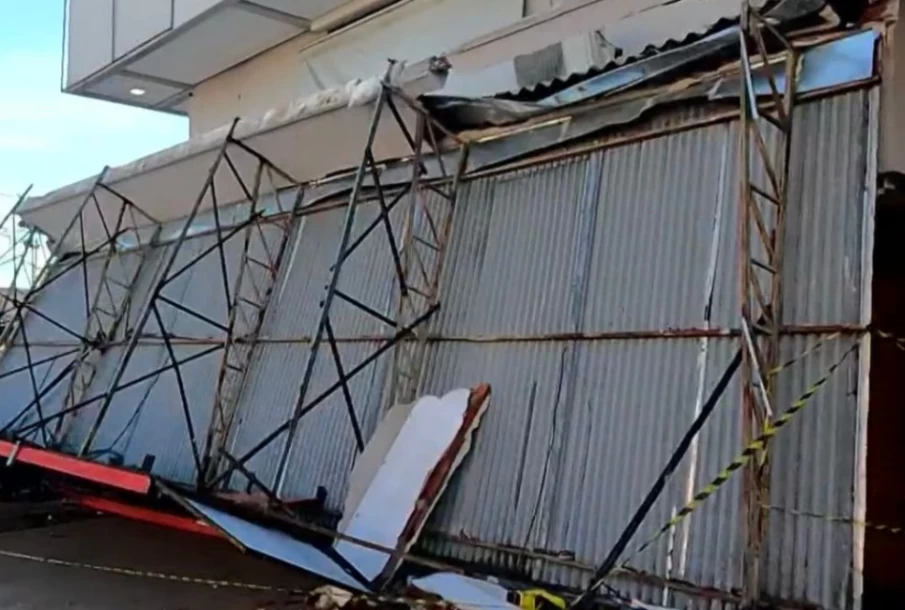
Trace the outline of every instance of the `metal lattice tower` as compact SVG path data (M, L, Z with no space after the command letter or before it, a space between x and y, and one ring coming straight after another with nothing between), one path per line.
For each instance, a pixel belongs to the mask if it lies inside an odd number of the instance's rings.
M763 431L772 417L776 390L773 370L779 363L780 336L782 328L782 287L783 241L789 198L789 168L798 60L793 46L773 25L750 6L746 0L743 5L740 35L742 82L740 129L740 266L744 441L749 442ZM765 536L766 520L762 507L769 504L769 464L765 451L747 471L744 485L747 537L743 581L746 601L759 598L761 552ZM759 106L755 84L755 72L768 84L770 100ZM771 61L768 41L784 54L784 61Z

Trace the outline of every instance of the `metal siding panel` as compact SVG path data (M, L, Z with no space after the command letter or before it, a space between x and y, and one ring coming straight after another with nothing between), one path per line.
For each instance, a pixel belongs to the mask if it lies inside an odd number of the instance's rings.
M67 271L61 272L73 263L67 260L55 266L61 271L50 270L49 278L60 277L37 292L29 307L80 336L84 332L87 318L86 301L92 298L97 288L102 261L96 259L87 262L85 266L78 264ZM25 324L25 334L30 343L53 342L78 343L78 339L47 320L40 317L26 308L21 311ZM21 328L16 337L16 344L24 343ZM86 280L84 274L87 268L87 285L88 297L85 297Z
M178 389L175 372L167 371L151 379L116 393L99 430L90 455L104 462L113 453L121 455L126 466L139 467L147 453L157 456L152 472L158 476L184 483L194 483L195 470L187 428ZM212 396L218 370L219 354L215 352L180 367L200 452L203 448L205 433L209 424L212 407ZM121 383L126 383L169 362L164 345L138 345ZM77 450L86 437L98 411L99 401L77 412L65 441L69 450ZM116 365L124 350L121 345L110 349L88 391L88 396L96 396L106 391ZM180 360L204 350L207 346L180 345L174 345L175 356Z
M772 444L772 483L771 504L782 508L848 518L852 515L858 368L857 357L850 355L845 363ZM850 524L792 515L786 512L770 511L768 523L768 535L764 558L764 578L768 592L778 597L810 602L825 608L845 608L850 595L852 537ZM852 344L853 338L844 338L833 341L792 369L780 375L778 382L778 403L785 409L826 372ZM785 359L802 352L815 340L805 337L785 338L782 351Z
M566 454L558 477L549 483L557 500L552 529L544 547L550 549L570 549L583 563L598 564L614 543L692 419L696 377L695 369L697 342L693 340L647 340L585 343L581 346L574 403L571 407ZM670 482L623 559L627 559L637 546L669 518L670 505L678 496L678 479ZM630 561L632 566L647 573L664 573L665 538L648 551ZM586 585L586 578L558 567L542 571L546 578L576 586Z
M262 336L278 339L308 339L314 335L320 310L319 303L323 300L330 277L330 269L335 261L345 213L345 206L301 217L295 243L290 243L267 316ZM384 314L393 317L390 305L398 288L385 230L379 225L364 239L359 247L349 255L344 264L338 287L342 291ZM335 298L331 318L336 336L343 337L388 333L387 326L339 298ZM378 216L377 205L362 203L358 207L352 233L353 241ZM397 236L402 203L390 213Z
M720 205L713 326L737 325L737 122L630 144L585 156L463 184L441 286L443 306L433 330L459 339L429 343L422 391L436 394L486 381L493 386L493 398L472 450L433 515L429 529L501 544L573 551L580 562L599 562L692 418L698 379L698 339L583 341L468 342L461 335L506 335L702 326L715 214ZM866 97L861 91L806 104L798 110L792 162L793 180L784 269L786 320L801 325L858 322ZM262 335L277 340L257 344L231 446L240 455L286 419L292 408L309 345L298 339L313 333L321 292L335 255L342 209L305 216L296 249L290 245ZM853 357L773 444L773 504L834 515L851 515L856 361ZM767 595L843 607L851 553L850 527L778 513L771 515L764 576ZM309 496L317 485L327 486L329 507L339 509L355 454L353 436L340 391L302 420L284 490L285 497ZM739 475L691 515L686 578L697 584L725 589L738 586L743 546ZM178 480L191 481L192 464L171 372L157 382L133 433L122 438L127 464L138 465L146 452L158 455L154 473ZM346 265L341 286L390 313L398 289L380 227ZM703 486L742 449L737 381L702 432L695 488ZM556 584L578 586L586 578L578 570L513 560L511 555L434 538L424 540L430 550L459 559L525 572ZM179 300L213 315L225 315L216 254L168 287ZM353 380L351 389L366 438L377 424L390 359L384 357ZM843 342L837 342L781 374L777 410L782 410L841 353ZM206 430L219 360L216 353L186 367L197 430ZM97 445L110 444L126 426L150 382L117 396ZM681 505L688 459L639 531L638 542L666 521L673 504ZM703 394L708 393L734 352L736 340L708 339ZM388 331L368 316L339 303L334 321L339 337ZM124 382L156 366L164 357L162 346L139 346ZM309 398L336 379L328 350L320 353ZM252 461L251 468L268 481L275 469L279 440ZM662 575L665 569L663 540L632 565ZM340 346L346 369L359 362L377 344L344 342ZM89 393L103 392L122 348L111 348ZM136 291L139 304L145 298L155 264L167 250L162 247L150 255ZM660 602L660 591L619 580L617 584L649 601ZM800 353L813 338L783 338L783 358ZM377 214L375 206L362 206L353 237ZM203 323L175 321L178 332L208 332ZM86 409L76 420L72 439L83 433L93 411ZM182 258L212 242L210 236L191 240ZM200 348L180 345L180 355ZM237 248L227 247L233 267Z
M622 387L658 407L678 387L689 412L672 420L660 434L650 432L654 413L630 409L609 423L623 432L613 440L655 459L639 461L629 455L593 463L612 463L616 477L626 472L622 486L601 475L585 479L587 502L558 489L565 514L540 515L550 526L548 541L524 540L529 518L523 505L516 506L511 488L521 469L534 474L520 481L522 490L538 489L543 465L525 466L551 436L549 396L534 413L526 457L511 444L523 442L527 401L539 367L550 379L555 364L549 344L436 344L431 346L426 389L433 391L484 379L493 383L495 400L464 470L442 502L432 524L448 537L463 533L485 541L576 552L579 562L598 562L691 418L698 341L690 341L682 354L660 356L686 342L671 339L637 363L636 384ZM700 326L703 322L702 296L716 205L721 205L714 303L714 327L736 327L738 306L737 252L737 122L603 151L604 168L594 247L610 247L636 267L623 287L611 280L616 255L593 255L586 320L588 329L624 330ZM857 323L860 277L861 191L863 179L864 92L856 92L804 105L798 109L784 272L787 320L796 324ZM532 301L530 288L515 290L504 281L526 268L551 278L551 260L564 259L561 277L579 278L572 246L535 259L510 246L513 234L532 235L539 248L553 240L540 231L556 224L542 213L525 214L507 228L505 242L491 233L502 183L515 180L515 173L473 181L463 190L444 284L445 312L441 328L447 333L550 332L543 319L504 300L504 291ZM795 566L785 573L790 582L783 584L773 572L767 578L767 595L805 599L831 607L840 606L851 552L848 526L814 526L790 548L787 540L780 549L774 516L767 562L775 573L780 555ZM697 584L726 590L739 586L743 544L740 477L736 476L691 516L686 577ZM839 405L836 417L822 420L813 437L829 439L834 448L807 449L820 455L821 467L792 461L788 431L776 441L774 484L819 498L828 514L851 514L854 423ZM700 489L741 451L738 381L733 382L702 433L695 488ZM613 343L591 343L581 347L570 429L583 438L595 428L582 423L583 383L602 383L595 397L619 392L630 372L622 372L607 383L587 382L583 359L613 352ZM455 557L511 569L531 569L507 555L440 538L430 540L429 549ZM613 448L571 437L562 452L564 487L581 488L579 459ZM808 359L806 379L796 368L784 374L776 409L789 408L792 387L800 391L818 368L828 368L833 349ZM705 396L734 354L736 340L708 340ZM643 527L653 529L666 521L672 503L681 506L685 476L678 476ZM583 579L574 568L550 567L542 571L544 579L563 585L579 585ZM665 542L661 542L638 566L663 575ZM520 207L531 209L544 187L526 184ZM783 358L804 350L803 337L783 339ZM845 389L832 384L823 390L831 402L847 401ZM490 264L487 253L493 248L507 248L511 257ZM660 591L635 586L632 592L659 603ZM562 327L567 298L549 318ZM662 202L672 202L691 218L670 214ZM609 197L626 203L614 210L606 205ZM610 318L624 316L608 326L593 322ZM533 179L553 181L536 168ZM627 350L639 349L645 343L629 342ZM497 321L502 303L508 319ZM643 446L645 438L658 439L652 446ZM663 296L650 294L663 284ZM623 252L640 243L634 255ZM727 170L719 177L721 158ZM493 274L493 264L506 268ZM817 552L821 561L807 560Z
M312 497L320 484L328 489L328 504L331 509L340 510L346 493L347 479L357 452L353 430L342 393L337 391L303 418L300 422L290 457L283 494L286 498ZM235 455L241 456L266 435L286 421L292 411L308 352L307 344L270 344L259 347L235 431L232 450ZM365 442L376 427L382 406L381 398L388 359L386 355L362 371L348 383ZM249 462L250 469L265 482L272 483L285 438L284 433ZM312 381L308 399L315 397L338 380L328 348L322 346ZM375 344L340 344L340 354L347 369L361 361L372 351ZM231 483L239 488L244 487L244 480L238 474Z
M795 118L790 188L791 193L786 236L786 258L783 265L784 283L783 321L792 324L811 324L858 323L860 319L862 216L868 117L868 92L863 90L826 99L800 107Z
M714 214L721 197L720 186L721 169L724 159L734 153L728 138L728 125L718 125L610 149L605 152L600 203L595 231L591 283L584 329L588 332L646 330L701 327L703 319L703 285L706 278Z
M687 518L688 533L685 578L697 584L725 590L730 590L741 586L741 574L744 545L742 526L744 515L742 511L742 481L740 473L733 477L715 494ZM740 375L736 373L699 436L700 446L692 493L697 493L740 453L742 446L742 430L740 417L741 401ZM738 350L737 340L720 338L707 340L706 371L703 394L706 399ZM676 498L677 511L685 504L684 488L688 480L690 458L686 457L677 475L681 480L682 491ZM679 566L679 548L683 527L676 527L676 546L674 570ZM675 577L682 579L683 575L674 571Z
M437 325L445 335L516 335L566 332L573 329L570 320L571 288L582 188L586 177L588 160L583 158L539 166L478 181L469 185L459 201L447 268L441 288L443 303Z
M240 399L239 416L233 434L233 451L240 456L291 416L320 312L319 302L323 299L338 246L346 208L338 208L301 217L296 242L290 245L267 316L262 336L287 343L262 343L255 347L247 386ZM290 461L300 466L288 470L284 490L285 497L311 496L319 484L328 488L330 504L339 509L345 493L346 479L355 454L355 438L340 389L301 421ZM346 260L337 288L389 317L396 317L392 305L398 297L398 284L383 225L378 225ZM365 440L371 435L381 410L381 398L389 352L353 378L349 386ZM388 326L337 297L330 314L336 337L343 338L393 334ZM308 401L338 380L330 350L322 346L307 397ZM285 436L281 436L249 462L252 470L268 482L273 478ZM344 370L352 369L380 345L375 342L363 343L339 343ZM353 240L378 216L379 208L373 203L360 203L351 235ZM398 242L405 200L392 211L390 216Z
M115 283L127 284L141 259L133 253L127 253L113 259L108 268L108 282L100 287L100 274L104 265L104 257L96 257L87 261L84 267L79 264L65 272L34 295L32 306L36 311L78 335L86 333L85 281L83 269L87 269L87 291L89 302L98 297L97 318L108 329L113 319L106 313L118 310L123 306L126 291ZM25 332L30 348L32 363L54 355L80 349L79 340L52 323L27 310L23 310ZM3 407L9 409L11 416L31 401L34 395L29 374L24 371L0 380L0 395L4 396ZM28 360L21 330L8 350L0 358L0 374L26 365ZM39 391L48 385L75 358L74 354L49 363L34 368ZM46 417L60 410L70 380L68 375L41 400L41 411ZM64 269L74 263L71 259L62 262L57 269ZM51 271L51 280L60 271ZM29 415L30 420L36 419L34 412Z
M787 214L783 268L783 320L787 325L857 324L860 319L862 205L867 127L867 91L856 91L797 106L796 110L790 165L789 203ZM714 301L715 324L722 327L737 326L739 303L738 257L738 155L731 155L726 184L732 191L731 202L724 210L725 233L721 239L721 250L727 254L720 257ZM752 168L752 177L761 184L767 184L761 163L755 162ZM732 150L737 150L739 126L735 121L731 127ZM778 144L775 131L768 130L766 141L772 151Z
M441 499L431 519L430 529L437 529L454 536L472 536L481 540L519 546L529 544L528 533L540 489L539 474L542 470L547 447L553 433L554 420L552 406L563 389L560 378L564 373L564 349L571 347L566 343L478 344L453 342L429 346L424 393L440 395L452 389L488 382L492 389L491 403L483 420L472 449ZM434 541L430 548L442 553L449 552L457 559L506 567L508 556ZM560 407L564 414L568 408L560 399Z
M9 374L0 379L0 428L14 420L19 413L34 400L34 393L31 377L27 369L11 374L15 370L27 366L28 362L25 348L16 346L9 349L0 360L0 375ZM65 379L40 400L40 411L34 407L16 421L23 425L39 420L41 413L45 416L58 412L65 396L69 375ZM39 393L74 360L76 354L71 354L32 368ZM76 347L60 346L46 346L42 347L31 347L30 352L31 361L35 362L71 351ZM31 439L38 443L42 437L36 435Z

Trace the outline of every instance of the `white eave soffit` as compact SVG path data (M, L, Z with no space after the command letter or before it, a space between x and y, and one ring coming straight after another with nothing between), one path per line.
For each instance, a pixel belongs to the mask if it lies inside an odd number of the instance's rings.
M315 0L302 3L295 0L177 0L159 5L120 0L101 0L110 13L96 12L96 4L69 0L67 32L68 58L67 78L71 79L64 87L66 92L148 108L183 113L182 106L194 86L256 55L309 30L312 23L335 14L348 12L346 4L385 6L389 0L354 1L348 4L345 0ZM104 57L96 59L89 69L74 67L84 57L98 53ZM164 15L148 15L149 7L163 6ZM90 5L95 11L74 14L74 10L88 11ZM360 12L350 12L351 19L360 17Z

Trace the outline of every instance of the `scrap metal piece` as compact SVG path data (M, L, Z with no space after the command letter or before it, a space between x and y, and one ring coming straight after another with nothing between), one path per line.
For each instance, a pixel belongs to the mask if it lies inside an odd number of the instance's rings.
M418 589L439 596L446 601L462 610L518 610L518 607L507 602L508 590L500 585L487 581L452 573L437 573L425 577L413 580L411 584Z
M381 423L353 469L343 517L338 529L340 533L364 539L397 550L392 556L345 540L338 540L333 548L354 566L364 577L381 585L389 581L402 561L402 557L414 543L454 472L470 449L474 433L487 407L490 386L483 384L472 390L462 389L453 391L441 397L425 396L413 403L393 407Z

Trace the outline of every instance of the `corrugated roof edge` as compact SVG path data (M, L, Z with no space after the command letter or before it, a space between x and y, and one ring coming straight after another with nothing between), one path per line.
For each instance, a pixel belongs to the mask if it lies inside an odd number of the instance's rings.
M441 120L454 107L467 124L459 127L470 128L480 127L481 121L474 121L483 114L485 125L502 125L552 110L591 99L619 93L669 74L675 74L693 64L698 66L701 60L718 56L737 45L738 24L722 25L706 36L693 35L694 42L679 43L675 41L674 48L661 47L661 52L637 61L629 62L628 56L616 67L603 71L537 101L513 100L504 92L482 98L470 99L462 97L444 95L445 89L423 95L425 103ZM812 17L821 11L824 5L823 0L783 0L766 13L780 25ZM474 115L470 121L466 115Z
M477 97L490 95L527 96L537 90L564 83L587 74L598 73L630 63L653 52L660 52L691 43L739 21L741 0L667 0L634 12L619 11L617 7L607 11L607 3L586 2L570 7L568 11L553 11L541 18L525 19L529 23L514 31L503 31L474 45L448 53L453 69L441 94ZM520 87L512 65L555 45L564 50L560 75ZM483 53L498 54L497 63L471 68L461 66L475 65L475 46L492 48L492 44L498 48ZM589 50L589 37L601 37L600 51L606 47L617 49L620 55L600 61L595 48ZM774 9L785 6L818 5L818 10L824 6L823 0L781 0ZM767 0L751 0L751 5L759 9L767 4ZM516 38L530 34L535 29L530 43ZM504 75L508 81L500 86L500 75ZM482 92L481 80L487 83ZM551 36L551 30L559 34Z

